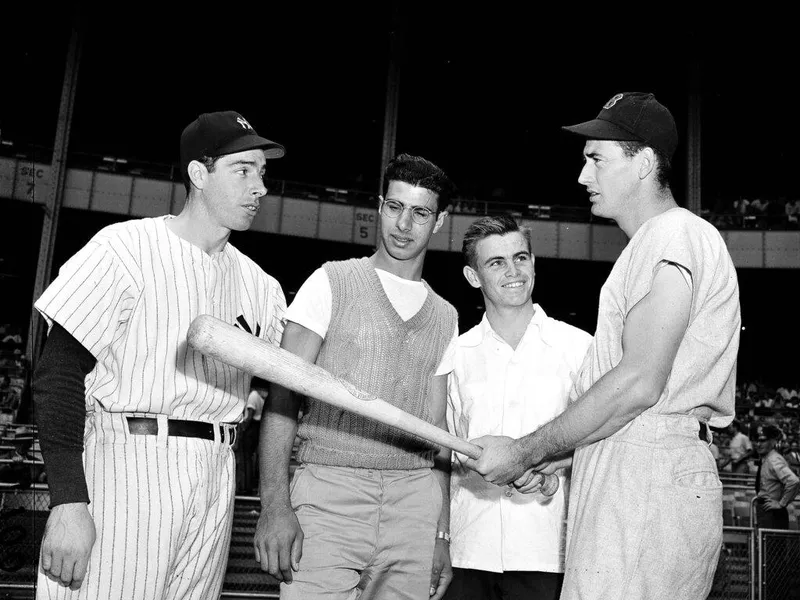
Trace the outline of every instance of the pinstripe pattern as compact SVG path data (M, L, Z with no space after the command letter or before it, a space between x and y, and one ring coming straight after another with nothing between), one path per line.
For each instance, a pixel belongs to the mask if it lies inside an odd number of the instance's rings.
M234 457L230 447L216 442L186 438L128 435L123 414L96 412L87 424L85 461L88 487L93 500L88 506L97 527L97 540L93 548L86 579L75 593L55 584L39 572L37 597L50 600L133 599L201 600L219 597L227 561L234 493Z
M164 218L131 221L106 227L62 267L57 278L34 305L50 323L57 321L99 359L96 369L87 377L87 410L103 409L113 412L137 412L167 414L174 418L208 421L234 422L241 418L249 390L250 377L232 367L207 359L186 345L186 333L192 320L200 314L210 314L234 325L241 314L254 332L260 326L260 336L279 345L285 301L279 284L229 243L221 253L211 256L177 236L166 227Z
M212 256L170 232L165 217L130 221L104 228L60 269L59 276L34 305L50 323L57 321L97 357L97 366L86 378L85 470L97 534L84 583L78 591L65 590L39 573L37 597L50 600L141 599L198 600L219 597L225 571L232 519L235 470L233 452L224 441L128 434L126 415L157 417L164 425L169 418L231 423L241 420L250 385L250 375L197 353L186 344L186 333L193 318L208 313L279 345L282 334L285 300L279 284L230 244Z

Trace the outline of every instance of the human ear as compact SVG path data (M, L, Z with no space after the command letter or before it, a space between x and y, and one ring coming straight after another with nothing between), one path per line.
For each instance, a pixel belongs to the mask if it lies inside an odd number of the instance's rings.
M480 281L475 271L472 267L468 266L463 266L463 274L467 281L472 287L477 288L481 287Z

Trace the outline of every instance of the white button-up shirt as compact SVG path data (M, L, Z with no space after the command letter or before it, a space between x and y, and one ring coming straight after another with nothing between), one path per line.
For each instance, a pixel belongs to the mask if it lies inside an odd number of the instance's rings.
M465 440L487 435L518 438L530 433L562 412L567 406L571 387L592 339L590 335L582 330L548 317L538 305L534 305L535 312L517 348L513 349L494 332L485 314L481 323L458 338L453 359L455 367L449 376L447 418L449 430ZM508 487L499 487L488 483L478 474L462 466L454 454L451 482L451 556L453 566L494 572L511 571L563 572L566 507L566 473L559 473L560 483L558 492L550 499L540 493L522 494Z

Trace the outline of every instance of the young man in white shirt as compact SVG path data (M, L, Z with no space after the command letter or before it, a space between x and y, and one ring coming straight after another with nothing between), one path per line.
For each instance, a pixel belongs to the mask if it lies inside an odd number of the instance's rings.
M541 306L532 302L535 272L529 229L521 228L511 217L481 217L468 228L463 242L464 276L472 286L481 290L486 308L482 322L458 338L448 386L448 428L461 438L468 439L486 435L501 435L517 438L529 433L561 413L567 406L574 377L580 367L592 339L587 332L547 316ZM525 495L512 486L500 487L488 483L477 473L468 469L455 459L451 479L451 556L455 575L445 598L453 600L488 600L523 597L557 600L564 573L564 523L566 516L565 471L559 469L560 489L550 498L535 489Z

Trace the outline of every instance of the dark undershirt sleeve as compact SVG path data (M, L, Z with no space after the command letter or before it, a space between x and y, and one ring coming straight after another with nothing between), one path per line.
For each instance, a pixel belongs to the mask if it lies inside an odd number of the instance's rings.
M89 502L88 492L82 458L85 417L85 378L95 366L97 360L89 351L58 323L54 323L34 373L33 384L33 397L39 440L47 475L51 507L61 504L77 502Z

